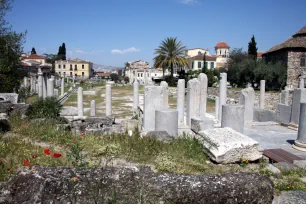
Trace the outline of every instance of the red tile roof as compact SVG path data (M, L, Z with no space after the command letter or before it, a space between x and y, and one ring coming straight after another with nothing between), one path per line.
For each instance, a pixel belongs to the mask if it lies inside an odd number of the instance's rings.
M41 56L36 54L31 54L31 55L26 58L29 59L45 59L45 56Z
M112 74L111 73L97 72L96 71L96 75L103 77L108 77Z
M217 48L230 48L228 44L227 43L222 41L223 42L216 43L218 44L214 47Z
M264 52L257 52L257 57L262 57L263 53Z
M199 54L199 55L192 57L191 58L195 60L203 60L204 56L203 54ZM206 55L206 60L209 61L216 61L217 56L210 56Z

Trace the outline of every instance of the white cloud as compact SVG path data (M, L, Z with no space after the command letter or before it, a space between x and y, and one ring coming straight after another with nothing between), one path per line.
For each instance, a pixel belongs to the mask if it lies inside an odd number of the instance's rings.
M199 2L196 0L179 0L179 3L191 5L193 5Z
M134 48L136 47L132 47L127 49L121 50L115 49L111 50L111 53L114 54L123 54L131 52L140 52L140 49Z
M68 53L69 51L72 55L72 53L87 54L98 54L104 52L101 50L97 50L85 51L81 49L77 48L76 49L68 50Z

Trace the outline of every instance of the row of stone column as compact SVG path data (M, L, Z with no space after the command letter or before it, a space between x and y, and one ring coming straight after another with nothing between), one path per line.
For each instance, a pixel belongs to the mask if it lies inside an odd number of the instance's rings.
M106 94L105 98L106 104L106 116L111 116L112 114L112 91L111 86L112 85L108 84L106 86ZM83 103L84 105L83 96L83 89L82 87L78 87L77 99L78 109L78 117L83 117L84 115L84 108ZM94 100L93 99L90 103L90 116L96 116L96 104Z

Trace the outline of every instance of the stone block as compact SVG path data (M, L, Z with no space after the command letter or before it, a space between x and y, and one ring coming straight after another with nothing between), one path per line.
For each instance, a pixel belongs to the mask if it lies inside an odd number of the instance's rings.
M218 163L233 163L238 162L242 159L246 159L249 161L254 161L262 158L263 150L256 141L251 138L233 130L233 129L227 127L225 128L220 128L210 129L199 132L199 135L195 136L203 146L205 151L212 160Z
M164 88L160 86L145 86L144 94L143 123L143 130L146 132L155 130L155 111L163 108L163 99L164 93L163 95Z
M169 135L173 136L177 136L178 134L178 111L175 109L163 109L161 110L156 110L155 113L155 131L166 131Z
M198 79L192 79L188 81L187 86L186 108L186 124L189 126L191 126L191 118L200 117L200 83Z
M18 103L18 94L14 93L0 93L0 101L9 101L14 104Z
M195 133L199 133L199 132L207 129L214 128L214 120L212 119L206 118L202 119L198 118L191 118L191 131L192 129Z
M134 119L127 119L129 120L124 120L122 121L122 125L124 126L126 131L132 130L133 131L137 129L138 129L139 125L139 121Z
M244 119L245 107L242 105L232 105L226 104L222 106L222 110L221 125L222 129L224 127L228 127L233 129L235 131L239 131L237 132L243 133L244 129Z
M277 115L275 111L267 110L258 108L254 108L254 113L253 118L254 116L253 120L255 121L262 122L273 121L277 121Z
M174 139L172 138L175 138L170 135L165 131L152 131L148 132L145 136L145 137L159 141L166 143L170 142L172 140Z
M291 105L279 104L277 106L277 122L288 124L290 123L291 112L292 108Z
M295 89L293 93L292 105L292 109L290 122L297 125L299 124L300 108L300 103L304 102L305 104L306 100L306 89Z
M239 102L240 105L244 105L245 107L244 119L246 123L249 123L253 121L254 110L255 94L254 89L250 87L242 90L240 95Z

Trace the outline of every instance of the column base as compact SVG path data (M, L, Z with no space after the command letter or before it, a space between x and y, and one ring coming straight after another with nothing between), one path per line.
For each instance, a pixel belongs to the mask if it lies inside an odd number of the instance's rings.
M306 152L306 144L300 142L299 143L296 139L295 142L292 146L293 148L297 150Z

